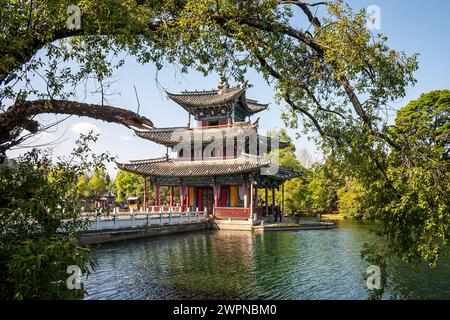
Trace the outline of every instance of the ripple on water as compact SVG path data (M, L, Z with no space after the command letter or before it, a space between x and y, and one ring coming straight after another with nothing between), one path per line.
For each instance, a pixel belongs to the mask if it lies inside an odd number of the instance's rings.
M103 245L94 252L99 266L84 283L88 294L86 299L366 299L368 295L362 275L368 265L361 259L359 253L363 242L370 238L365 228L344 225L339 228L331 230L321 230L298 232L278 232L256 233L236 231L205 232L161 237ZM387 295L408 298L450 298L450 268L447 260L444 266L432 271L423 268L419 274L402 265L393 267L393 281Z

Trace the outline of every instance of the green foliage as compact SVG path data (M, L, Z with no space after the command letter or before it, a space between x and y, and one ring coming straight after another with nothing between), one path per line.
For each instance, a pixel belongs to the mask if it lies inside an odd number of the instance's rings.
M69 265L79 266L82 273L88 275L91 269L95 267L95 262L90 258L90 249L78 245L75 240L58 236L47 238L28 239L16 243L6 266L10 272L7 280L11 286L15 288L15 295L11 298L20 300L27 299L72 299L78 297L82 297L83 293L78 290L67 290L66 278L70 275L66 272Z
M70 290L64 285L68 275L65 270L71 265L77 265L84 273L89 274L88 266L93 266L88 249L76 244L75 233L86 226L86 222L78 220L80 213L71 192L81 173L93 167L102 168L105 161L111 160L107 154L96 156L90 154L89 142L95 141L96 137L89 135L81 137L69 159L58 159L57 163L52 162L50 153L34 149L23 156L12 166L1 166L0 171L0 296L4 299L51 299L74 298L84 294L78 290Z
M449 159L450 145L450 90L437 90L423 95L417 100L411 102L406 106L398 111L394 127L391 130L395 138L413 152L416 157L422 155L430 156L430 152L435 152L434 157L445 159Z
M290 180L285 182L285 213L289 214L298 213L319 213L330 212L337 209L337 191L343 184L342 175L336 170L333 158L329 156L323 164L316 163L309 169L304 168L300 163L295 155L296 149L285 129L280 129L282 130L269 132L270 135L278 134L280 141L291 142L287 148L276 150L270 154L274 157L278 156L280 165L291 169L303 173L302 177ZM276 194L276 202L281 204L282 198L281 191ZM264 197L264 191L260 190L259 197Z
M88 186L90 191L90 195L94 198L98 198L108 191L110 180L108 173L105 170L101 169L95 169L93 175L89 181Z
M124 202L129 197L133 196L142 197L144 185L144 181L143 177L120 169L115 180L115 184L117 192L117 196L116 200L119 202ZM149 198L151 195L148 192Z
M318 176L312 175L312 176L307 185L307 197L306 202L308 206L312 212L324 212L328 204L327 200L328 196L327 191L322 184L322 180Z
M352 181L347 182L345 186L337 191L338 201L338 208L339 212L343 214L347 218L357 218L361 217L364 213L363 204L362 206L363 201L364 193L363 187L356 181L352 180Z
M81 199L85 199L89 197L90 196L89 183L89 179L86 174L81 174L78 179L75 186L74 190L72 192L77 198Z
M370 168L361 164L357 167L359 180L366 191L363 206L367 209L368 216L377 222L377 230L380 240L377 245L367 246L364 252L365 257L372 263L376 263L385 268L386 256L399 256L404 262L414 263L425 262L434 267L441 256L449 253L448 248L450 236L449 224L450 214L450 200L448 148L448 117L450 110L448 91L433 91L399 110L395 125L391 127L389 133L392 139L402 146L402 152L394 150L380 154L387 169L385 179L370 172ZM357 166L352 162L352 169Z

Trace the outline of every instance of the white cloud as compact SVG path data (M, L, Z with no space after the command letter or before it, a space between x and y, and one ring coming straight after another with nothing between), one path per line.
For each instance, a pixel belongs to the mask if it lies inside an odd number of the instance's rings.
M41 140L45 143L55 141L53 140L57 140L56 139L55 135L54 135L50 133L44 132L40 132L34 136L36 139ZM40 140L39 142L41 142Z
M33 146L49 144L56 142L58 139L52 134L44 131L36 134L31 135L29 131L27 130L23 130L20 135L20 137L30 136L20 144L23 147L28 146L33 147Z
M81 134L86 134L92 131L96 134L100 134L101 130L96 126L88 122L80 122L75 124L71 127L71 131L75 133Z

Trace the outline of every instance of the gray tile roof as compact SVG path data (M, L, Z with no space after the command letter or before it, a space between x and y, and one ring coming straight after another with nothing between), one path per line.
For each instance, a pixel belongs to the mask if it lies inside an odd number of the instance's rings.
M222 159L194 161L185 161L163 158L139 161L135 161L125 164L117 163L118 168L127 171L146 176L157 176L193 177L212 176L218 176L243 173L257 170L263 167L267 167L270 163L268 159L252 156L242 156L237 158L222 160Z
M194 91L185 91L178 94L167 92L168 97L182 106L187 109L194 108L204 108L222 106L239 100L240 104L250 113L253 114L266 109L269 104L261 104L254 100L244 98L246 89L245 87L234 87L232 88L226 88L222 90Z
M157 128L144 131L135 130L135 134L139 137L167 146L172 147L181 143L192 144L196 141L201 141L203 144L212 142L219 138L226 139L228 137L252 137L256 134L260 144L266 144L267 151L272 150L271 142L271 138L260 135L256 133L257 125L246 122L241 123L236 123L230 127L226 126L208 127L199 129L183 127L165 128ZM285 148L289 146L289 143L280 141L278 147L279 148Z
M256 130L257 126L248 122L236 123L230 127L226 126L222 126L198 128L177 127L173 128L158 128L142 131L135 130L136 136L153 141L157 143L172 147L182 142L193 143L194 141L211 142L220 137L225 139L228 137L233 136L250 136L256 134Z

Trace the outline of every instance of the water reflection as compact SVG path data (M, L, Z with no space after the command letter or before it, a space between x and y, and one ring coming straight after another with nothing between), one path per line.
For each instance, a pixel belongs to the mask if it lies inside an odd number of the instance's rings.
M339 229L296 232L283 232L255 233L243 231L223 231L167 236L105 245L96 250L95 254L98 259L99 267L84 284L88 292L87 299L254 299L366 299L368 295L363 278L367 265L359 256L361 245L370 239L366 228L352 224L344 224ZM385 298L450 298L450 267L447 259L436 271L422 268L417 272L399 263L392 265L393 280Z

